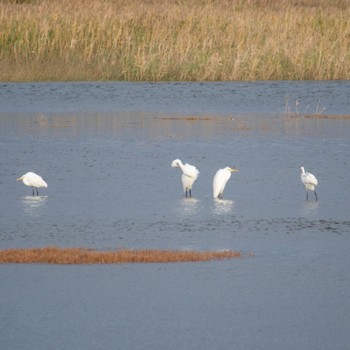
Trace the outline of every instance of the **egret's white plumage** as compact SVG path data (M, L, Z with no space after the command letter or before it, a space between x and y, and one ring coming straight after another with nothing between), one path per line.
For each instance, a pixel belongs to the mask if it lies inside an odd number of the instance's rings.
M191 197L192 195L191 191L194 183L198 177L199 173L198 169L194 166L187 163L184 165L179 159L175 159L170 166L175 167L179 167L182 171L182 183L184 192L186 197Z
M232 172L238 172L238 170L234 168L228 167L223 168L225 169L219 169L216 173L213 179L213 197L216 198L222 198L223 192L227 182L230 178Z
M318 181L314 175L308 172L305 172L304 166L300 168L301 172L301 180L305 187L306 193L306 200L308 200L308 190L313 191L315 195L316 200L318 200L318 197L315 188L318 184Z
M38 188L47 188L48 186L46 182L42 179L42 177L32 172L28 172L17 179L16 181L21 181L27 186L28 186L32 187L33 193L32 193L34 196L34 187L36 190L37 195L39 195Z

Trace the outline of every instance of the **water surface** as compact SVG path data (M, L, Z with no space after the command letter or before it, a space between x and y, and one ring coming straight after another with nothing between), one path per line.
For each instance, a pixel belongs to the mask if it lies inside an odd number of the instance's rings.
M194 264L95 266L70 266L5 265L0 267L0 335L4 349L37 349L60 348L83 349L109 348L138 349L256 349L260 348L279 349L346 349L349 343L349 234L350 230L349 203L350 119L305 118L305 114L339 116L350 115L350 83L333 82L181 83L37 83L0 85L0 130L1 248L44 246L81 246L98 249L135 248L201 249L231 249L243 251L247 258L229 261ZM183 197L180 171L169 166L175 157L195 165L201 171L190 200ZM232 176L226 187L223 200L212 199L212 180L217 169L235 165L240 171ZM40 173L50 186L37 197L31 196L31 189L14 180L29 170ZM298 170L302 165L317 176L319 201L315 201L311 192L307 202Z

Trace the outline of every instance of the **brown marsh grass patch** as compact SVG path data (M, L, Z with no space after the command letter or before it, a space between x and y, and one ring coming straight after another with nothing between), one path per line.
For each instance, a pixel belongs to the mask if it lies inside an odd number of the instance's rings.
M72 127L76 126L76 120L71 118L67 119L66 117L60 116L56 116L52 118L50 118L41 113L35 119L35 124L38 126L42 128L63 128Z
M155 119L162 121L174 121L195 122L203 122L201 121L208 122L212 122L216 123L225 122L230 122L235 120L235 118L234 117L214 116L166 116L164 117L158 117Z
M164 263L187 262L194 262L218 260L223 260L242 257L240 252L230 250L214 251L193 251L171 250L145 249L122 249L107 251L100 251L84 248L62 248L51 246L50 247L13 249L0 250L0 264L8 264L12 263L21 264L28 264L32 263L43 264L112 264L135 263Z
M304 114L306 115L298 114L288 115L287 119L298 119L302 118L311 119L320 119L339 120L350 120L350 115L333 115L315 114Z
M303 116L305 117L303 118L314 119L337 119L350 120L350 115L330 115L312 114L308 114Z
M216 121L217 118L213 117L206 117L188 116L180 116L178 117L165 117L159 118L160 120L165 121L188 121L192 122L203 121Z
M204 122L209 124L207 125L212 125L212 123L217 124L227 124L227 128L236 131L251 131L253 128L247 125L243 119L231 116L232 117L204 116L172 116L168 117L155 118L160 121L171 122L178 122L199 123ZM262 130L266 130L266 126L261 126Z

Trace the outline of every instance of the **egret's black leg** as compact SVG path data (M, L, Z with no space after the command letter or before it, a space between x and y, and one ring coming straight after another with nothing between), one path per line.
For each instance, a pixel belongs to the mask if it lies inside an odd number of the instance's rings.
M315 197L317 202L318 198L316 191L314 191Z
M191 190L190 188L189 191L189 197L192 197Z
M33 186L32 188L32 195L34 196L35 195L34 188Z
M308 201L308 192L306 190L306 201Z
M185 192L185 197L188 198L188 193L187 188Z

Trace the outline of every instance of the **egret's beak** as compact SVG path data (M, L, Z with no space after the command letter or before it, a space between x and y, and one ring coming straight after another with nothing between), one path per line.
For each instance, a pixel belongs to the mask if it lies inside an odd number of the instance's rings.
M230 172L238 172L239 170L234 168L230 168Z
M23 176L18 178L17 177L16 181L20 181L23 180Z

